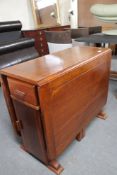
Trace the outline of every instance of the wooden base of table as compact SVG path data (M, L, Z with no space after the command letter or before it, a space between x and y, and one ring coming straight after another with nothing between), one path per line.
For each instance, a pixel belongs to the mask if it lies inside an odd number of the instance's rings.
M99 118L105 120L107 118L107 114L105 112L101 111L97 116Z
M57 175L61 175L59 174L65 169L55 160L50 162L49 161L49 165L45 165L45 164L43 165L47 166L48 170L49 169ZM20 149L22 149L26 152L28 152L24 146L24 145L19 146L22 148Z
M110 71L110 79L117 79L117 71Z
M24 145L20 145L21 149L25 151L26 152L27 152L26 147L25 149Z
M47 167L56 174L59 175L60 175L60 174L64 169L56 160L55 161L51 161Z
M80 141L84 138L85 134L85 129L82 129L78 135L77 134L76 140L79 141Z

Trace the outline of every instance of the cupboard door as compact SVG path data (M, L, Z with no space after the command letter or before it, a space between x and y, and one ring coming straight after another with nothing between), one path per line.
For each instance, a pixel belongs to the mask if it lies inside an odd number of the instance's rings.
M39 110L36 110L25 105L21 103L16 100L13 100L13 102L16 114L18 119L17 124L21 132L21 133L24 149L25 147L26 151L30 153L37 158L46 164L47 164L46 149L44 141L44 137L42 129L41 120L41 114Z

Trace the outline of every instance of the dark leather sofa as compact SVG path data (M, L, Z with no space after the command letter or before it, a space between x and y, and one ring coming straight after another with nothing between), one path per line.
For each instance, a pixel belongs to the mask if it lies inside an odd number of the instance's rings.
M3 22L0 22L0 42L9 42L15 40L16 40L22 37L21 31L22 25L20 21L7 21Z
M23 38L17 41L9 42L11 43L0 44L0 69L2 69L19 63L33 59L39 56L38 55L38 54L35 48L34 47L34 41L35 43L34 39Z
M6 22L0 22L0 69L6 68L6 67L10 66L26 61L33 59L34 59L39 56L37 51L36 50L34 46L34 39L30 38L26 38L22 37L21 31L22 25L20 21L10 21Z

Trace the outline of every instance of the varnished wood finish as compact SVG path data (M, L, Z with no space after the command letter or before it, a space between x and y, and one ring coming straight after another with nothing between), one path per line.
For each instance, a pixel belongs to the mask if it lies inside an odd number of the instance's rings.
M49 53L48 47L45 35L44 29L40 29L38 30L34 30L24 31L23 34L25 37L30 37L35 39L35 47L39 54L41 56L45 55Z
M8 81L10 92L11 95L17 98L21 101L26 102L30 104L35 105L35 106L39 104L38 103L36 96L36 90L34 85L31 85L24 82L20 82L16 80L9 78L8 77Z
M59 163L54 160L50 162L48 166L48 168L54 172L58 175L60 175L60 174L64 169Z
M84 46L86 47L75 47L67 49L63 50L65 51L57 52L52 54L37 58L38 59L33 60L9 67L0 71L2 75L3 74L8 75L8 76L31 84L36 85L38 84L40 86L46 82L46 83L51 80L63 75L69 72L71 76L72 72L73 69L76 73L74 74L80 75L86 72L94 67L96 67L98 62L98 64L102 64L105 59L107 59L108 52L110 53L109 56L109 60L111 57L111 50L109 49L104 48L88 47ZM97 57L101 57L98 60ZM65 81L64 78L63 76L63 81ZM62 83L61 80L60 83Z
M18 65L1 70L2 77L4 76L5 81L3 83L4 87L9 90L10 89L10 94L5 95L12 99L11 109L13 105L14 110L15 108L16 117L15 121L20 131L23 142L24 147L27 151L35 156L45 164L53 171L58 174L64 169L55 161L59 155L63 152L70 143L75 139L81 140L84 135L84 130L91 120L98 115L102 108L105 104L107 99L108 86L111 55L111 49L88 47L74 47L66 50L55 53L51 55L47 55ZM12 96L14 89L10 84L17 84L20 91L24 91L24 83L26 87L31 87L31 91L29 90L32 95L34 95L35 99L38 103L33 103L33 107L29 105L30 101L32 104L32 99L27 103L19 100L17 96ZM34 93L32 86L37 91Z
M39 88L40 98L40 103L43 114L43 118L46 130L49 130L46 134L46 139L48 147L48 153L52 160L55 155L57 156L61 154L69 143L76 138L76 134L78 134L82 128L86 126L86 125L100 110L102 106L106 103L107 95L107 91L109 71L109 66L107 70L107 63L103 60L107 59L107 55L103 55L103 57L99 57L99 59L95 59L91 61L88 65L84 64L81 69L76 66L72 71L68 71L67 73L58 77L56 74L56 79L45 84ZM91 67L90 63L93 63L93 68ZM51 123L53 123L53 127L51 127ZM79 74L79 69L81 71ZM41 81L44 83L44 80Z
M31 104L21 100L20 99L15 97L16 96L10 95L12 99L16 100L24 104L25 105L30 107L36 110L39 110L40 108L40 106L35 106Z
M81 141L85 136L85 129L83 129L85 128L81 129L80 133L76 136L76 140Z
M40 110L35 110L21 103L16 100L13 100L14 107L16 112L17 112L17 122L21 123L20 124L20 128L23 144L24 148L30 153L39 159L46 164L47 164L47 158L45 148L43 135L42 131L42 127L40 114Z

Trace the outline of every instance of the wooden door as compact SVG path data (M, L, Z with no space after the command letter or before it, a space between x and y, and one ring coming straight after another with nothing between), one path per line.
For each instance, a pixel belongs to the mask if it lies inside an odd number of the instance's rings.
M41 115L40 110L36 110L23 104L15 99L13 102L16 114L18 119L17 124L18 125L21 132L22 139L24 148L26 149L26 151L30 153L37 158L46 164L47 164L46 149L44 142L44 137L42 129L41 120Z

